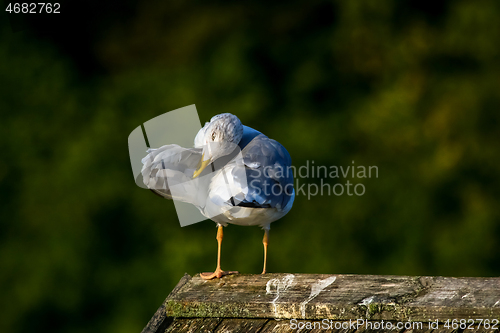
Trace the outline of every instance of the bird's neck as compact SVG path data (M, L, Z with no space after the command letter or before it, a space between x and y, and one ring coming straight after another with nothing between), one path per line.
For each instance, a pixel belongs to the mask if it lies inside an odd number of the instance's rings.
M263 134L262 133L250 127L243 125L243 134L242 138L238 144L238 145L242 151L256 136Z

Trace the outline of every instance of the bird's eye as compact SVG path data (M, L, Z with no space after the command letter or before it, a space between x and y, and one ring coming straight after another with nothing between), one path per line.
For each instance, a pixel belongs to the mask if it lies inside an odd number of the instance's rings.
M214 141L216 137L215 131L213 134L212 132L212 140Z

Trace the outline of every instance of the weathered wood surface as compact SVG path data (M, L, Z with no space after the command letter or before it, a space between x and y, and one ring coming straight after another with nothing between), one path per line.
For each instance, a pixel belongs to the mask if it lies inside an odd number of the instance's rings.
M166 316L165 308L165 304L170 297L178 292L178 290L192 279L188 274L185 274L163 303L158 309L141 333L155 333L164 332L167 327L171 324L172 319Z
M158 331L158 333L171 333L180 332L184 333L191 332L215 332L216 328L222 321L222 319L216 318L193 318L191 319L175 319L169 327L165 330Z
M493 330L483 328L471 330L455 329L449 329L442 326L436 329L431 329L424 325L422 328L389 330L385 329L371 329L364 326L357 328L345 328L333 329L321 327L321 321L311 321L311 325L317 324L316 328L291 329L289 320L261 319L238 319L208 318L176 318L171 325L164 333L198 333L202 332L219 333L230 333L234 332L255 333L287 333L291 332L304 333L323 333L327 332L336 333L376 333L380 332L409 333L462 333L466 332L477 333L499 333L498 329Z
M164 303L166 317L198 318L270 318L319 320L324 319L342 320L357 319L400 321L422 321L437 320L443 322L449 319L500 319L500 278L463 278L355 275L284 274L268 274L264 275L231 275L218 280L205 281L198 276L193 277L170 294Z

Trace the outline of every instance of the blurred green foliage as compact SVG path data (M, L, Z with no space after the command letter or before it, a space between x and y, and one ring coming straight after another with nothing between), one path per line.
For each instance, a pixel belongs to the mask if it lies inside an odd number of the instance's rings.
M215 224L208 221L181 229L172 203L136 186L131 172L127 143L128 134L144 121L176 108L196 103L202 122L221 112L235 113L242 122L281 142L291 154L295 167L314 160L316 165L378 165L379 178L350 180L366 185L364 196L297 196L292 212L272 226L268 268L272 272L341 273L470 276L498 276L500 272L499 173L500 85L500 3L496 1L460 1L426 4L417 1L253 2L165 2L150 0L137 3L126 0L122 12L109 5L99 15L88 9L74 24L45 34L32 27L14 34L6 19L0 22L0 185L0 290L4 303L0 317L0 332L139 332L182 275L213 270L216 257ZM223 243L223 268L259 274L262 263L262 230L229 225ZM319 183L319 179L307 179L305 183Z

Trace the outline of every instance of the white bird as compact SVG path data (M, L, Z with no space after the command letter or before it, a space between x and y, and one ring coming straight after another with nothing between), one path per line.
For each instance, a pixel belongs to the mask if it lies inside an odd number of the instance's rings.
M223 271L220 266L221 246L223 235L223 227L232 224L247 226L261 226L265 232L263 240L264 250L264 263L262 275L266 273L267 252L270 224L287 214L293 205L295 195L290 155L280 143L249 127L243 125L237 117L227 112L215 116L200 129L194 140L194 148L184 148L174 144L166 145L156 149L148 149L148 155L142 159L143 166L142 171L144 184L154 192L166 198L186 202L195 205L203 215L217 223L218 258L216 272L200 274L203 279L219 278L228 274L239 273L234 271Z

